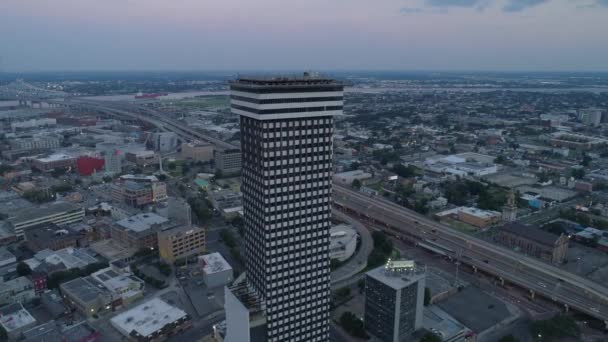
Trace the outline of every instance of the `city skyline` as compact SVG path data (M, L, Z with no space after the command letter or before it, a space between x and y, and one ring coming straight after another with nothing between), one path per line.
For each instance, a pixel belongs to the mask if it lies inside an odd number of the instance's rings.
M605 0L570 1L566 0L387 0L382 2L356 1L295 1L289 6L274 0L253 3L235 0L219 3L185 0L179 2L130 0L105 2L61 0L49 4L43 1L26 2L9 0L0 5L0 43L4 48L0 55L0 71L81 70L273 70L300 69L341 70L489 70L504 71L527 70L608 70L608 39L605 35L608 4Z

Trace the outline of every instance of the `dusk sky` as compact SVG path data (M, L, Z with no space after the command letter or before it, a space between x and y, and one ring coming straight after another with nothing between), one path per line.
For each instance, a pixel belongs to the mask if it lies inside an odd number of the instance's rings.
M608 70L608 0L0 0L0 71L47 70L277 70L281 69L413 70Z

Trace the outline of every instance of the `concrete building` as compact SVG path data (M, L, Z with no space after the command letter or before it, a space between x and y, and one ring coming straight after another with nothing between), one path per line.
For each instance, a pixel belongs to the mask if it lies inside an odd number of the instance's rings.
M160 342L191 327L192 323L189 315L181 309L170 305L158 298L154 298L131 309L113 317L110 321L111 325L115 328L128 339L132 341L144 342L149 341Z
M114 175L122 173L122 157L119 150L115 149L106 149L103 154L104 154L104 170L107 174Z
M191 226L192 222L191 208L189 204L185 199L178 197L170 197L168 200L168 217L171 221L188 226Z
M178 146L178 142L179 142L177 134L173 132L158 132L152 134L151 141L154 147L155 151L158 151L162 153L170 152L175 150Z
M67 326L58 321L50 321L32 328L23 332L23 342L93 342L98 340L100 336L100 332L96 330L86 321L82 321L78 323Z
M133 247L137 249L148 248L157 248L158 244L157 233L164 229L170 228L173 224L166 218L153 213L141 213L116 222L111 229L111 238L124 246Z
M58 250L70 247L77 247L80 239L82 236L67 229L61 228L54 224L51 223L40 226L31 228L25 231L25 239L27 247L34 252L38 252L44 249Z
M16 303L0 308L0 326L6 331L8 339L14 341L18 340L20 337L22 332L28 330L36 325L36 320L20 303Z
M205 230L200 227L196 227L188 225L184 225L165 230L158 233L158 245L160 257L168 262L173 263L178 260L183 259L202 254L206 251L205 236Z
M210 143L199 141L193 141L195 142L181 143L181 152L182 158L190 160L197 161L207 162L213 159L214 148Z
M579 110L578 115L579 119L583 124L591 126L599 126L602 121L602 119L604 112L602 109L596 108L588 108Z
M515 192L510 190L507 202L503 207L502 214L502 220L505 222L514 222L517 218L517 205L515 197Z
M135 152L128 152L124 155L126 160L135 164L138 166L145 167L159 162L159 156L153 151L139 151Z
M242 163L241 149L217 149L214 153L215 169L220 172L224 175L231 175L241 173Z
M229 219L242 214L243 211L242 194L226 189L210 192L209 196L211 203L216 210L221 213L224 218Z
M133 207L140 207L166 200L167 196L166 184L164 182L160 182L155 176L142 176L124 175L114 182L111 188L113 201L126 204Z
M486 228L501 222L502 214L499 212L479 209L472 207L458 207L452 209L446 210L435 214L435 217L439 218L439 220L444 221L448 219L457 220L468 224L478 228Z
M356 249L358 236L356 230L352 228L352 226L345 224L341 224L333 227L330 230L330 258L335 259L341 262L350 258L354 253Z
M25 303L29 301L34 298L36 295L33 282L27 277L23 276L1 283L0 284L0 305L10 304L17 303Z
M372 178L372 174L365 172L361 170L354 170L352 171L348 171L334 174L333 178L334 182L336 182L345 185L351 185L354 180L364 181Z
M75 167L76 162L77 158L75 157L64 154L54 154L47 157L33 159L32 163L33 167L39 170L44 172L53 170L57 168L62 169L66 169L71 167Z
M329 244L331 223L331 205L333 116L343 114L343 83L306 73L302 77L284 78L240 78L230 83L232 112L240 116L242 159L242 185L245 232L246 283L263 303L266 325L264 340L269 342L280 341L325 341L329 340L330 290ZM231 322L228 320L229 336Z
M89 317L102 312L113 310L113 295L106 289L97 283L89 281L87 278L77 278L70 281L60 284L60 290L66 302L84 316Z
M29 138L12 139L9 141L12 150L22 150L26 151L41 150L50 150L58 148L61 146L61 138L54 136L37 136Z
M213 288L228 285L233 279L233 270L226 260L222 257L220 253L216 252L199 257L203 271L204 281L208 288Z
M86 280L93 280L105 288L112 295L114 308L121 306L126 306L138 299L144 296L145 282L132 274L118 271L109 267L93 273Z
M528 255L556 264L563 263L567 255L569 240L568 236L564 235L558 236L541 230L535 227L522 224L518 222L510 222L499 228L499 233L497 239L498 242L510 248Z
M66 202L55 202L38 207L26 208L20 210L9 216L8 221L12 226L17 237L23 238L24 234L24 230L37 226L51 223L59 225L74 223L82 221L85 215L85 211L82 207Z
M419 267L412 261L393 261L389 260L387 264L376 268L366 273L365 288L365 329L373 336L382 342L400 342L406 340L410 334L422 327L423 319L425 276L424 269Z
M36 128L47 127L55 126L57 124L57 120L54 118L37 118L33 119L19 121L15 121L11 122L11 130L14 132L21 130L27 130Z

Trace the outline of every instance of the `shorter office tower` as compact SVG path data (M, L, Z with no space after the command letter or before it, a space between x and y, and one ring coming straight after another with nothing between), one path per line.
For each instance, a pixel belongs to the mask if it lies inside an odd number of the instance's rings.
M115 149L104 150L104 164L105 172L112 175L119 174L122 172L122 157L119 150Z
M154 176L144 176L124 175L112 184L112 200L118 203L124 203L133 207L141 207L150 204L159 202L167 199L167 195L166 184L158 180L158 178Z
M215 151L214 159L215 161L215 169L225 175L237 174L241 172L242 162L241 149L219 149Z
M184 311L176 307L170 305L158 298L154 298L114 317L110 321L111 325L127 338L132 341L144 342L151 341L160 342L191 327L192 325L191 317Z
M563 263L567 254L569 242L569 237L563 234L559 236L546 232L536 227L516 222L510 222L499 228L499 232L496 240L501 244L522 253L550 262L556 264Z
M216 252L199 257L203 271L204 281L208 288L211 288L228 285L233 279L233 269L223 257L220 253Z
M181 154L183 158L189 160L207 162L213 159L213 147L210 143L199 141L193 141L195 142L183 143L181 145Z
M158 244L160 257L170 263L174 263L175 261L184 259L204 253L205 249L205 230L200 227L188 226L184 225L162 231L158 233Z
M60 284L60 291L66 303L73 308L86 317L90 317L96 314L111 311L113 308L113 298L112 293L102 286L95 282L93 282L86 278L77 278L70 281Z
M179 140L177 134L173 132L160 132L156 133L153 133L151 139L153 146L156 151L165 152L170 152L176 149L178 145Z
M425 276L425 268L417 265L412 261L393 261L389 259L386 265L374 269L366 273L365 288L365 327L368 332L380 341L387 342L399 342L407 339L409 335L422 327L424 300Z
M113 240L124 246L137 249L150 248L157 248L158 244L157 234L161 231L175 226L166 218L153 213L142 213L117 221L113 226L111 230L111 236Z
M226 320L214 326L214 338L220 342L256 342L267 341L267 317L264 309L266 305L263 299L252 290L246 283L244 273L229 287L224 287Z

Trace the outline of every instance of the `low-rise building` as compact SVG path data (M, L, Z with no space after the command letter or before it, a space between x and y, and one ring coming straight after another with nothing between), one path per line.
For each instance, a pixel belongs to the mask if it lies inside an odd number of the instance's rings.
M243 209L242 202L242 195L243 194L226 189L218 191L214 191L209 194L210 199L213 206L216 210L222 214L225 218L229 219L242 214Z
M101 334L86 321L82 321L78 323L69 325L67 326L59 322L53 320L34 327L23 332L23 342L93 342L98 340Z
M106 289L104 287L90 281L86 278L77 278L70 281L60 284L60 290L64 298L68 304L86 317L90 317L101 312L110 311L113 307L113 298L111 293Z
M435 216L441 220L454 219L469 224L478 228L485 228L497 224L501 222L502 215L500 212L494 211L484 210L472 207L459 207L447 210L435 214Z
M132 247L137 249L148 248L157 248L158 242L157 233L164 229L170 228L172 223L166 218L153 213L141 213L116 222L112 227L111 232L112 239L125 246Z
M220 253L216 252L199 257L203 270L204 281L208 288L213 288L229 284L233 279L233 272L232 268Z
M557 264L563 263L566 257L568 248L569 240L568 236L563 234L559 236L543 231L535 227L516 222L510 222L499 228L499 233L497 237L497 241L502 244L515 250L534 257Z
M205 232L204 228L184 225L162 231L158 233L158 244L160 257L169 262L173 263L178 260L187 258L205 253Z
M142 207L149 204L159 202L167 199L166 183L160 181L154 176L141 176L125 175L112 184L112 200L118 203L124 203L133 207Z
M341 262L350 258L355 252L357 244L357 234L356 230L352 228L352 226L345 224L341 224L333 227L330 230L330 258L335 259Z
M351 185L355 179L356 180L363 181L372 178L372 174L365 172L361 170L354 170L352 171L348 171L334 174L333 177L334 182L339 183L345 185Z
M213 147L210 143L199 141L193 141L195 142L183 143L181 145L181 154L183 158L196 161L200 161L207 162L213 159Z
M126 306L138 299L143 297L145 285L144 281L132 274L118 271L109 267L108 268L102 269L90 275L89 280L93 279L111 293L114 300L113 304L115 308L121 305Z
M27 247L33 252L37 252L45 249L58 250L70 247L77 247L80 239L81 235L64 228L61 228L54 224L50 223L45 225L31 228L25 231L25 239Z
M153 151L140 151L136 152L128 152L124 155L126 160L135 164L142 167L146 167L150 165L158 163L159 161L158 155Z
M170 305L158 298L154 298L114 317L109 321L120 333L130 340L140 342L149 341L153 341L157 342L165 340L171 336L190 328L192 324L190 316L182 310L176 307Z
M77 158L69 155L63 154L54 154L47 157L33 159L33 167L39 170L44 172L53 170L57 168L64 169L74 167L76 162Z
M36 295L33 283L29 278L23 276L1 283L0 284L0 305L10 304L17 303L24 303L29 301L35 297Z
M84 218L85 214L84 208L74 204L66 202L56 202L38 207L26 208L20 210L9 216L8 220L11 224L17 237L22 238L24 235L24 230L37 226L51 223L59 225L80 222Z
M0 308L0 326L7 332L7 337L11 340L18 340L22 332L36 326L36 320L20 303L16 303Z

